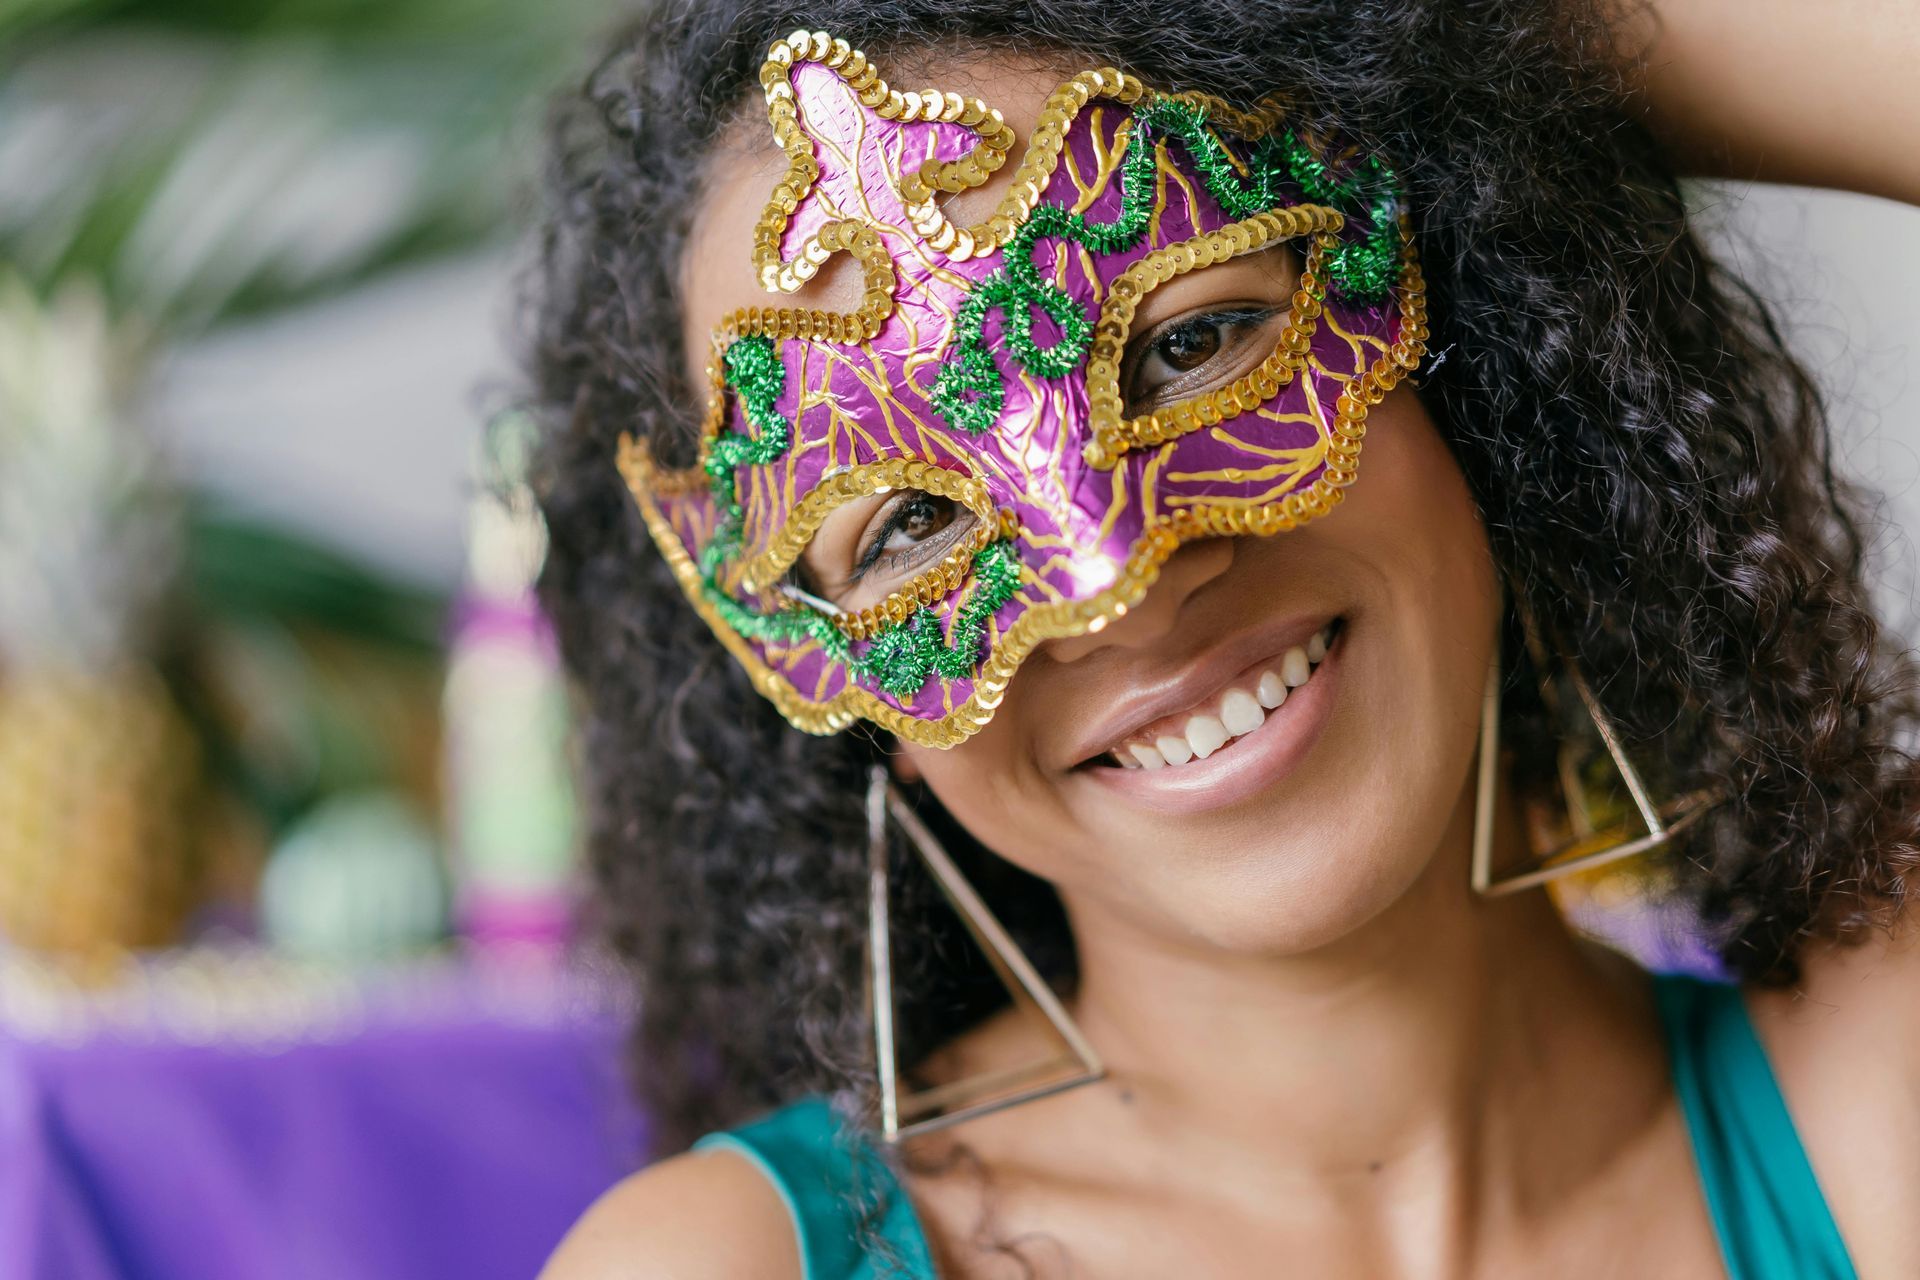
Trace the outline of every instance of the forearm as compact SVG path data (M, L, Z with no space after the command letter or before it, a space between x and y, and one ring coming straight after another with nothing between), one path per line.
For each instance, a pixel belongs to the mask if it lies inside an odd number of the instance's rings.
M1851 189L1920 204L1920 0L1657 0L1621 22L1621 46L1636 57L1635 84L1652 123L1683 168L1695 173Z

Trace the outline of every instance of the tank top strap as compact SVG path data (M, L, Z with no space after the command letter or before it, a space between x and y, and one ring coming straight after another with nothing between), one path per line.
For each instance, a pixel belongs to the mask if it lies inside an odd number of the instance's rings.
M793 1220L806 1280L863 1280L882 1275L907 1280L935 1280L930 1248L909 1197L881 1156L860 1133L840 1124L826 1100L810 1095L736 1128L707 1134L693 1143L693 1150L732 1150L750 1159L777 1189ZM882 1205L878 1233L898 1254L899 1268L882 1271L862 1247L858 1229L863 1205Z
M1655 975L1655 996L1668 1043L1671 1077L1686 1120L1698 1171L1731 1280L1856 1280L1856 1272L1803 1147L1764 1050L1749 1021L1739 987L1678 974Z

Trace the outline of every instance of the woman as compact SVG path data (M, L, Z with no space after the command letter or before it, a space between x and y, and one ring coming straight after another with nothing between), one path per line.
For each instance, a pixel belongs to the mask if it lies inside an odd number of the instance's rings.
M1920 198L1920 123L1898 71L1920 42L1891 4L1823 8L1671 0L1656 16L1553 3L935 5L732 1L666 7L625 37L563 126L537 369L546 422L547 599L584 696L602 905L644 988L635 1067L668 1154L596 1205L551 1263L550 1276L1153 1275L1920 1275L1920 956L1900 923L1920 804L1902 737L1916 725L1910 671L1868 616L1853 498L1830 471L1824 413L1758 300L1703 255L1673 182L1674 163ZM1656 978L1571 932L1544 894L1515 892L1549 828L1560 743L1605 726L1670 839L1600 834L1575 852L1632 853L1699 917L1738 988ZM943 845L1011 935L1005 987L940 904Z

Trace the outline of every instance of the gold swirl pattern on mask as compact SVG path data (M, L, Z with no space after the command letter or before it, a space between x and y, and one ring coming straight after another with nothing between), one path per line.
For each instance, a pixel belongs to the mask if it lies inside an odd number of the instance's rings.
M1091 438L1082 451L1088 464L1099 470L1111 470L1127 451L1157 446L1201 427L1212 426L1266 403L1292 382L1304 364L1324 301L1324 254L1335 246L1343 215L1325 206L1302 205L1263 213L1150 253L1122 273L1110 287L1094 329L1087 370ZM1273 352L1260 366L1227 386L1130 419L1124 417L1124 402L1118 383L1119 368L1138 305L1154 289L1183 274L1261 250L1278 241L1303 235L1313 236L1302 278L1292 297L1289 317Z
M808 243L827 255L845 249L860 263L863 270L862 304L851 312L841 313L812 308L742 307L725 316L715 330L716 339L724 341L746 336L764 336L776 339L796 338L839 343L861 342L873 338L894 309L895 269L891 255L878 232L852 218L826 223Z
M793 67L804 62L818 63L838 75L862 104L881 119L903 123L919 121L960 124L972 130L981 139L966 156L954 161L929 160L911 179L919 201L931 208L934 190L954 192L980 185L1003 164L1016 136L997 111L976 98L932 89L903 93L889 86L863 52L824 32L800 30L773 44L759 74L775 141L788 158L788 170L775 187L754 232L752 260L765 289L790 294L812 279L833 253L845 248L861 256L857 221L830 223L804 244L792 260L782 258L781 245L792 216L809 195L820 174L814 141L802 122L792 82ZM854 315L865 318L875 300L870 282L866 304ZM811 336L796 319L795 331L772 336ZM813 311L808 320L825 314ZM827 234L838 226L839 236Z

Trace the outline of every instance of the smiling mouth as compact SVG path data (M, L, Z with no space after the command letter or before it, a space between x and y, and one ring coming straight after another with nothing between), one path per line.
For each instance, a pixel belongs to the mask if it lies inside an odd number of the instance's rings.
M1082 766L1142 770L1177 769L1230 748L1234 741L1260 728L1272 714L1309 681L1343 629L1344 619L1336 618L1302 645L1296 646L1246 672L1189 709L1146 725L1105 751L1085 761Z

